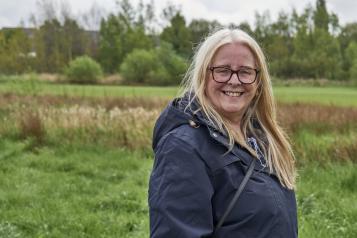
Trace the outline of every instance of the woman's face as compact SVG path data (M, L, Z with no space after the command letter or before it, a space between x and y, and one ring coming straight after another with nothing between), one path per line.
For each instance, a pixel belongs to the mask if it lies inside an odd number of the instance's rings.
M212 75L212 71L210 70L206 78L207 82L205 92L207 97L215 109L224 117L231 121L240 123L242 117L255 95L257 90L257 80L251 84L243 84L237 79L237 74L233 74L229 81L223 83L219 83L214 80ZM210 67L224 66L224 70L227 68L234 70L242 69L241 78L243 78L245 73L244 69L249 68L254 69L256 68L255 59L252 53L248 47L240 43L230 43L222 46L218 49L213 58Z

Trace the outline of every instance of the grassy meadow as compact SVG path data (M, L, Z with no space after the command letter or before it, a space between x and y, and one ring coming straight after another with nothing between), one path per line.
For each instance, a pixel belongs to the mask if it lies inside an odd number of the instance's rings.
M14 93L18 95L26 95L41 96L48 95L64 97L80 97L97 98L130 97L157 97L169 99L178 95L178 87L158 87L136 86L95 85L82 85L60 84L44 82L39 80L37 76L28 75L25 79L19 76L5 77L0 77L0 93L4 94L9 93ZM347 106L357 106L357 88L349 86L326 86L322 87L302 86L281 86L280 84L274 88L274 93L278 101L285 103L301 102L310 104L313 103L328 105Z
M102 86L79 86L43 83L29 80L25 82L18 80L0 80L0 237L100 237L143 238L149 236L149 228L147 198L147 184L153 160L151 149L151 135L155 120L170 98L176 95L177 88ZM308 238L357 237L357 88L329 87L318 88L308 87L279 87L273 90L279 102L278 114L280 123L290 135L296 156L299 173L297 192L299 223L299 237Z

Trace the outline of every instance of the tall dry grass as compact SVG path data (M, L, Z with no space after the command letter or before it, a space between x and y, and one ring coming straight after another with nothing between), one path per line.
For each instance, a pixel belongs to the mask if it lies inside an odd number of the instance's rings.
M10 121L14 121L18 122L18 133L21 138L33 137L38 142L46 141L50 143L95 143L104 144L107 146L116 146L125 147L131 149L137 149L148 148L151 144L151 135L155 120L159 114L159 110L155 109L151 110L147 110L141 107L122 109L115 107L109 110L100 106L93 107L89 106L74 105L70 107L44 107L38 106L31 111L27 110L23 112L16 110L10 114Z
M52 107L58 107L79 105L84 106L90 106L94 107L99 106L109 110L113 108L117 108L124 109L141 107L148 110L153 109L159 109L163 108L169 101L168 99L164 99L161 97L108 97L95 98L91 97L67 96L43 95L19 95L15 93L4 93L0 95L0 108L5 108L11 105L22 105L27 107L36 105Z
M38 96L20 96L12 94L0 95L0 134L4 136L9 135L17 135L21 138L35 137L38 142L51 144L62 143L92 143L108 146L124 147L131 149L149 149L151 145L152 130L156 119L168 101L164 99L152 98L106 98L96 99L76 97ZM341 161L347 160L357 162L356 156L357 152L357 120L357 108L301 104L279 104L278 117L280 123L290 136L295 150L300 158L322 161L329 158L336 158Z
M278 107L278 119L281 125L291 132L295 132L303 127L309 126L316 132L320 132L322 133L347 129L351 129L349 128L352 127L356 128L357 124L357 108L351 107L345 107L329 106L309 104L296 103L294 104L280 104Z

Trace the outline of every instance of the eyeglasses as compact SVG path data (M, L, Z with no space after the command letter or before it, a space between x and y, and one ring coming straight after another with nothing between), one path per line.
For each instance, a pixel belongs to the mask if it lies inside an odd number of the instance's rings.
M237 70L232 70L231 68L223 66L218 66L214 67L210 67L209 69L212 73L212 79L218 83L225 83L229 81L232 77L233 74L236 74L239 81L243 84L250 84L254 83L260 71L260 70L252 68L246 67L241 68Z

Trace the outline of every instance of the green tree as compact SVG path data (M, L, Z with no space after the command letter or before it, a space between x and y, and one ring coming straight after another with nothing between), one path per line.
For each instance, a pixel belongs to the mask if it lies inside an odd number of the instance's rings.
M74 58L84 54L87 52L89 40L85 32L74 19L66 18L62 25L59 20L55 19L45 21L36 31L34 39L34 45L36 52L36 56L37 70L41 72L51 72L49 73L61 72L68 63Z
M346 58L349 63L348 74L349 74L348 77L356 82L357 82L357 40L356 42L352 41L348 46L345 51L345 54Z
M102 20L100 30L100 52L99 54L100 62L106 72L113 72L116 70L116 66L121 62L125 54L124 46L125 40L125 35L122 33L125 32L125 25L119 20L117 16L110 14L107 20Z
M346 56L347 49L352 42L357 42L357 23L349 23L342 27L341 30L340 34L338 36L339 43L342 50L342 67L342 73L341 77L344 78L350 78L349 72L352 65L352 61Z
M201 42L205 36L222 26L218 21L214 20L215 21L210 21L203 19L193 19L190 23L188 27L190 33L191 39L192 44L197 44Z
M271 38L272 34L271 29L271 19L269 11L265 11L263 14L259 14L257 11L255 14L255 25L254 34L253 34L257 41L262 45L263 49L271 42Z
M248 33L249 35L253 36L254 34L254 32L251 27L249 23L245 21L241 22L238 26L238 28L239 28L244 31Z
M326 1L324 0L316 0L316 5L313 17L315 27L325 31L329 31L330 16L327 10L326 5Z
M76 20L68 18L66 18L63 25L63 30L64 40L63 45L64 49L63 49L65 56L65 61L68 62L77 57L83 55L90 52L89 51L88 45L90 40L86 34L83 28L81 28L78 24Z
M339 45L337 39L326 31L322 29L318 28L313 32L312 39L313 37L313 50L310 55L310 64L314 73L314 78L321 78L336 79L340 76L341 64L341 53Z
M190 40L191 38L190 31L188 27L186 26L186 22L184 16L179 12L177 12L170 20L170 25L164 28L161 34L160 38L164 41L168 42L172 45L174 50L181 56L185 58L187 58L191 55L192 51L192 44Z
M31 71L33 67L33 58L30 54L31 50L31 44L30 40L25 33L23 29L19 28L13 29L7 29L0 31L0 73L12 74L13 73L22 73L27 71Z
M54 19L55 20L45 21L43 25L39 28L38 33L36 36L36 40L38 44L36 48L37 57L40 68L40 71L45 72L58 72L64 67L66 63L65 61L65 57L62 51L65 47L60 45L64 43L63 39L62 28L60 23L58 20Z
M160 68L155 72L155 76L153 84L162 85L177 85L181 82L185 72L187 68L187 62L181 57L175 53L171 44L164 42L159 47L154 50L160 63Z
M293 50L291 60L288 62L291 67L292 76L306 78L323 78L334 79L341 78L342 70L342 55L340 45L336 36L330 32L336 32L338 27L338 17L332 13L330 16L326 9L325 1L317 1L316 8L306 8L303 13L304 14L298 15L295 10L292 15L292 27L291 31L293 34Z
M270 25L270 33L271 35L266 43L266 53L270 62L271 70L272 74L282 77L291 77L292 68L291 59L290 59L293 52L293 39L292 35L291 22L289 18L289 15L284 12L280 12L277 21Z
M100 61L106 72L114 72L123 61L126 55L134 49L153 48L153 41L145 32L146 27L144 19L143 7L139 6L137 12L133 7L128 0L117 1L119 8L118 15L110 14L109 17L101 22L100 35ZM153 14L149 11L147 11L148 14Z

